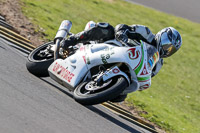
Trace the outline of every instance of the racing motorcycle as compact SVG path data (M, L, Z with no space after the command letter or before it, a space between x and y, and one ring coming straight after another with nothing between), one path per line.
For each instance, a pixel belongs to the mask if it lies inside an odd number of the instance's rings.
M35 49L29 54L28 59L26 65L29 72L39 77L43 77L50 76L54 80L60 84L66 87L68 90L73 91L74 95L73 96L76 101L84 105L90 105L97 104L114 99L120 95L129 93L138 90L141 85L148 87L148 83L142 81L149 81L151 76L150 69L147 69L148 64L147 51L148 44L141 42L140 44L133 47L120 47L123 45L121 43L115 40L110 40L100 44L93 42L86 44L79 44L70 47L66 50L60 49L60 43L70 35L70 30L72 26L71 22L65 19L61 24L54 41L44 44Z

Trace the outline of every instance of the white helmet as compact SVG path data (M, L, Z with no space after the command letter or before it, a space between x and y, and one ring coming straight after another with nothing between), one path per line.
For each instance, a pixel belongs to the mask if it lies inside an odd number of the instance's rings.
M161 30L161 31L157 33L155 38L157 42L158 46L158 49L160 53L160 57L163 58L169 57L170 56L176 52L181 47L182 43L182 39L180 34L177 30L172 27L168 27Z

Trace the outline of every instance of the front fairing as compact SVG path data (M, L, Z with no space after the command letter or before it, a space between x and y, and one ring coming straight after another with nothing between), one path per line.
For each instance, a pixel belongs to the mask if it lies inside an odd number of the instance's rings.
M148 45L142 42L141 41L141 45L133 47L120 47L107 44L97 44L85 46L85 51L86 51L85 55L86 61L88 68L89 69L95 66L96 66L103 64L118 63L123 63L127 65L129 69L128 71L129 71L131 76L131 80L133 84L138 84L139 82L139 85L134 85L131 87L136 86L140 86L144 88L146 88L150 87L151 83L151 68L149 64L148 63L147 46Z
M65 59L64 60L60 59L55 60L51 65L48 70L49 70L50 77L52 78L61 84L62 84L70 89L71 87L72 91L81 81L89 71L92 68L96 66L101 65L113 63L125 63L129 68L130 73L131 71L131 75L135 74L134 70L139 66L143 57L144 56L142 51L141 46L131 47L120 47L108 44L91 44L89 45L82 45L76 52L76 53Z
M85 53L78 50L76 53L67 58L63 60L64 59L58 59L53 62L48 69L50 77L61 84L68 88L68 89L73 90L79 83L86 74L88 72L88 68L86 64L86 61L84 57Z
M141 51L141 47L140 46L132 47L134 48L128 47L120 47L107 44L95 44L91 45L88 45L84 46L85 51L85 55L86 63L89 69L95 66L101 65L102 64L119 63L124 63L130 66L131 69L134 69L140 61Z

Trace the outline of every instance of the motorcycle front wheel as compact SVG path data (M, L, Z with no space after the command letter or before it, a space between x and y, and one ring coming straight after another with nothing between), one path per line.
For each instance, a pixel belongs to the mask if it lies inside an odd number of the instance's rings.
M53 53L44 52L44 55L42 56L41 57L42 51L46 50L49 45L52 44L53 44L53 42L49 42L47 43L46 43L38 47L31 52L28 56L26 63L27 70L34 75L38 77L45 77L49 76L48 71L48 67L52 64L54 60Z
M91 83L91 81L87 82L84 82L79 85L74 91L74 99L78 102L84 105L92 105L102 103L110 100L115 98L121 94L119 93L122 93L128 85L128 84L125 78L121 76L117 76L115 77L114 77L102 86L97 86L101 88L96 90L91 91L87 91L89 90L85 88Z

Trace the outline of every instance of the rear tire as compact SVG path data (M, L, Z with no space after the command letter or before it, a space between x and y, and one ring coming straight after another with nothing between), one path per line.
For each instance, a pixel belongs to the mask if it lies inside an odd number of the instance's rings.
M87 94L84 92L86 91L85 86L90 82L84 82L79 85L74 91L74 99L78 102L84 105L92 105L97 104L108 101L115 98L116 97L121 94L124 90L128 85L128 84L125 78L121 76L116 76L118 77L113 77L113 78L110 84L104 88L98 91Z
M28 56L28 58L26 64L27 70L34 75L38 77L45 77L49 76L48 69L49 66L53 63L54 59L54 57L53 56L45 59L46 58L42 58L38 56L38 53L42 50L46 49L48 45L53 44L53 42L50 42L46 43L38 47L31 52Z

